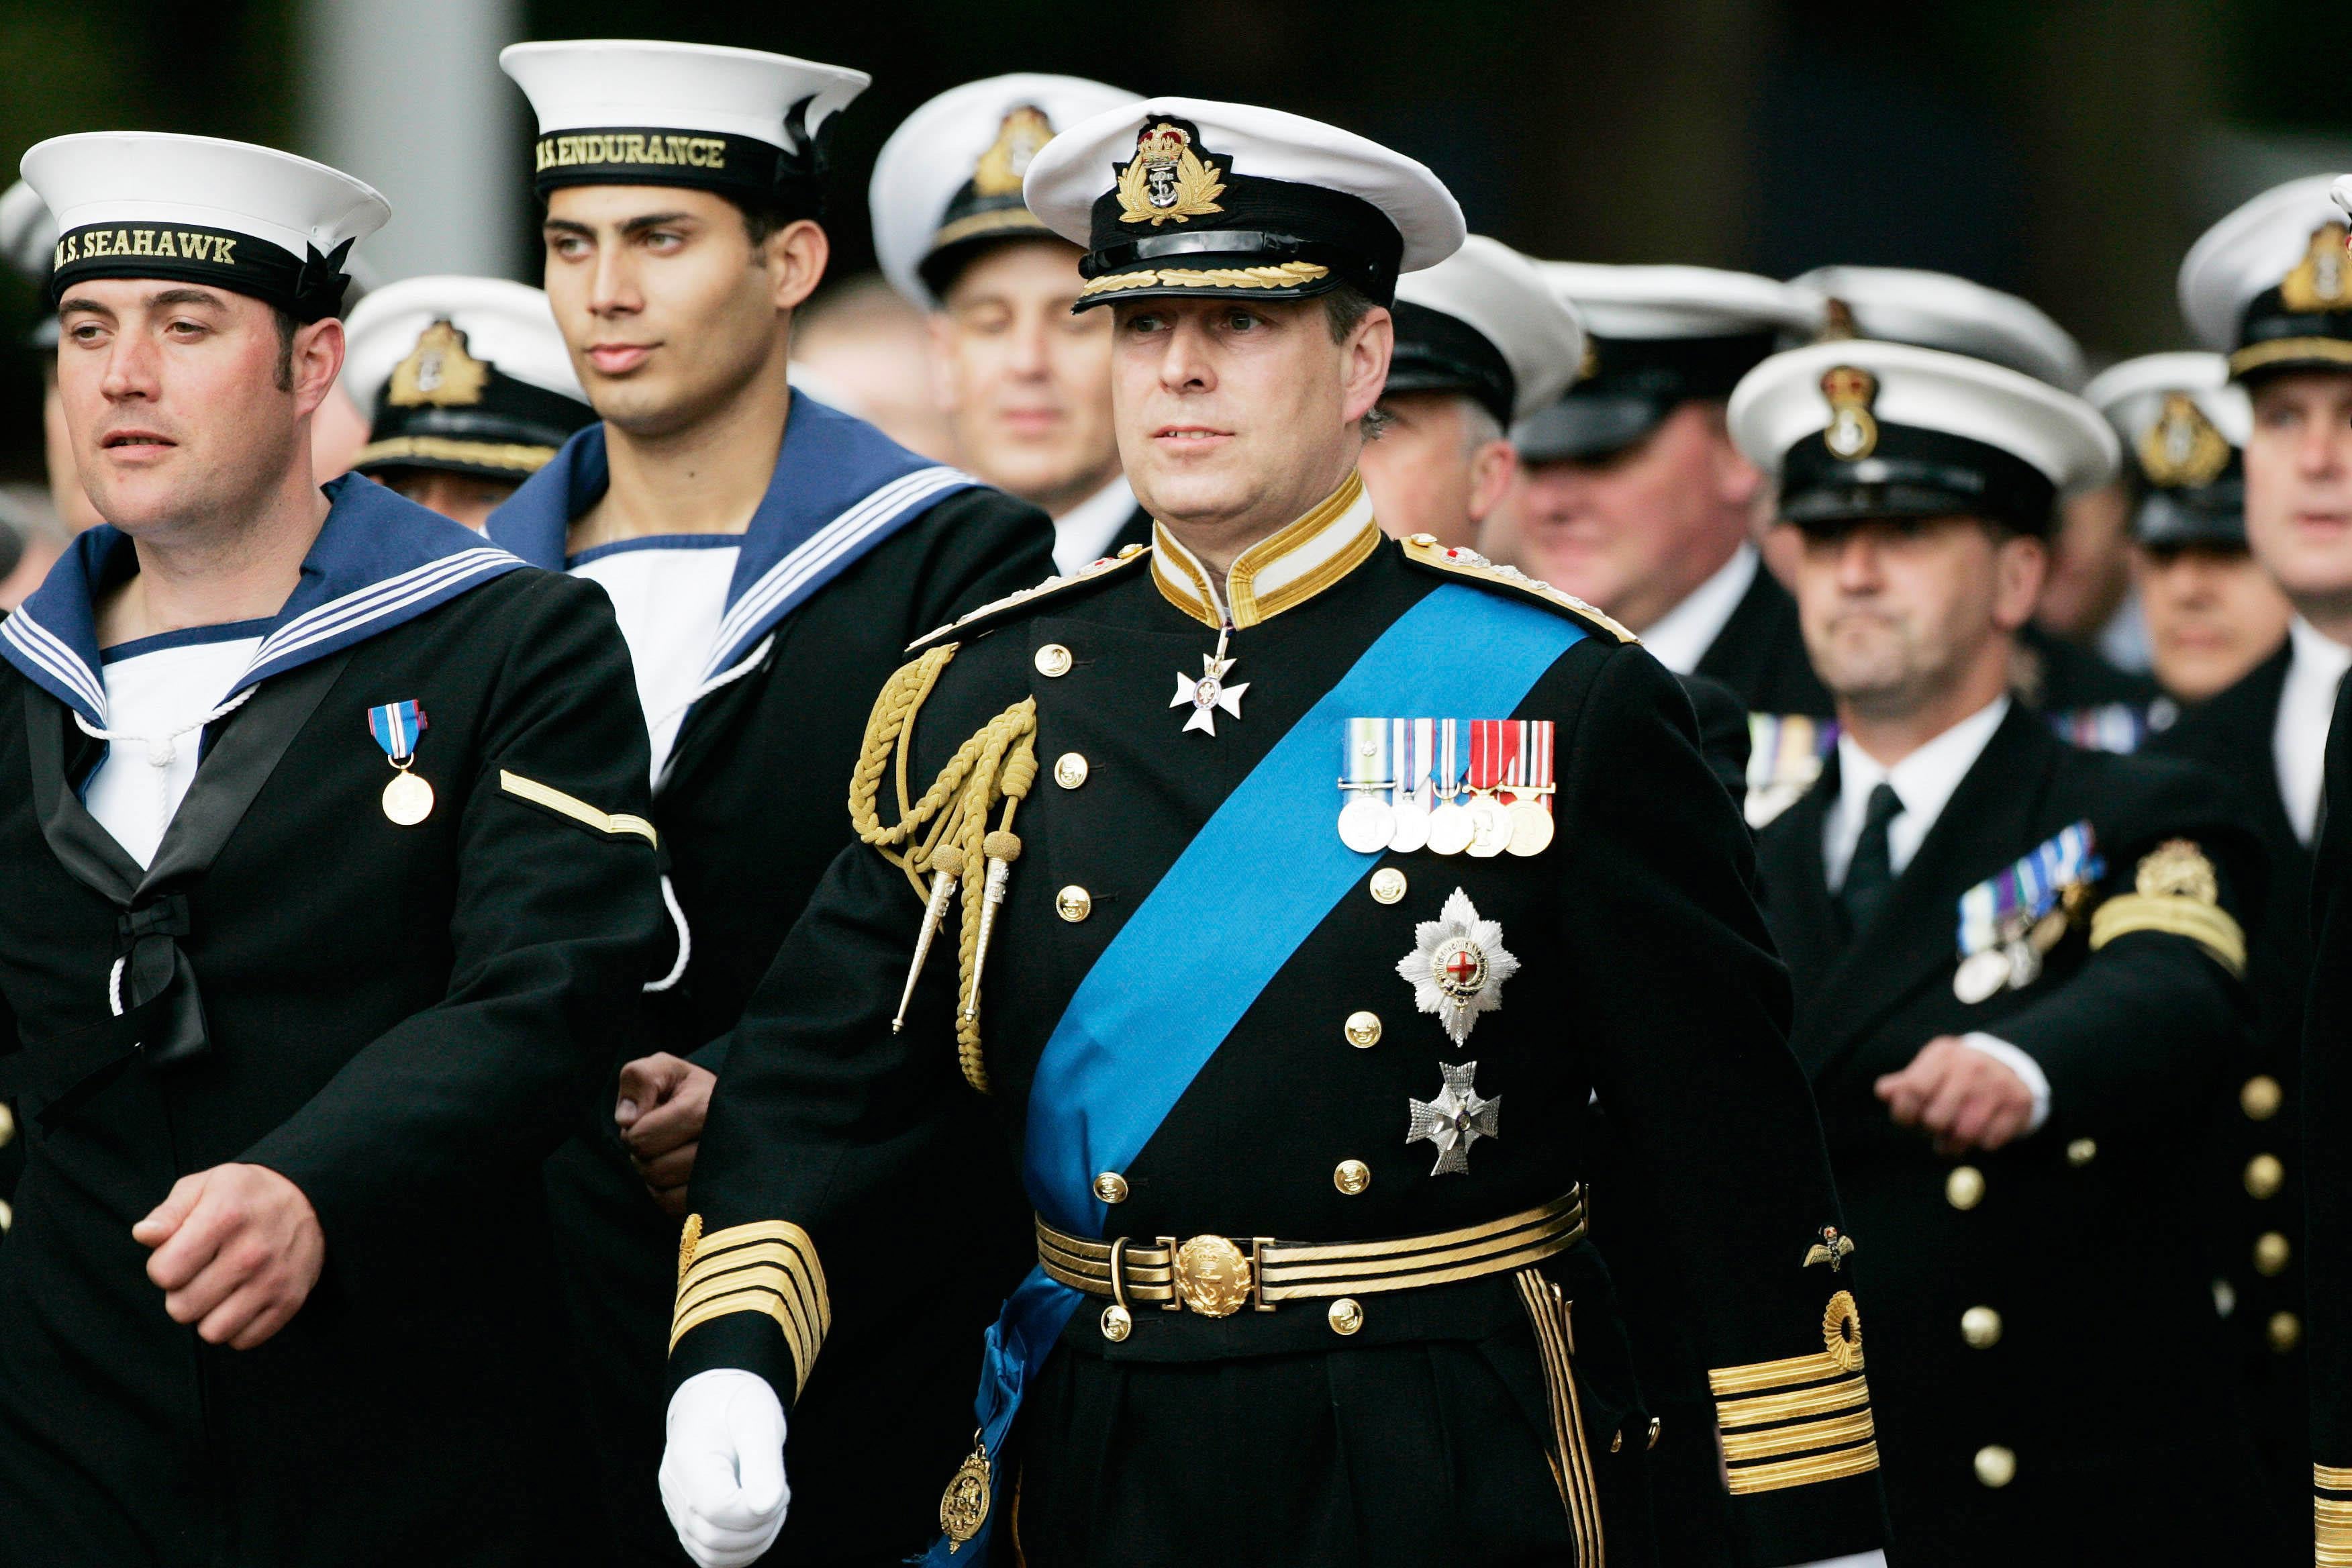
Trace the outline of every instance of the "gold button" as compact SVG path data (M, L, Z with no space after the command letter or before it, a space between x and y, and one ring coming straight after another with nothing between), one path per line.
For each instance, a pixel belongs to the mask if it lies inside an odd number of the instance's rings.
M2283 1104L2283 1089L2277 1079L2268 1075L2258 1075L2250 1079L2242 1085L2240 1097L2242 1109L2249 1119L2259 1121L2269 1120L2277 1113Z
M16 1120L10 1107L4 1103L0 1103L0 1147L13 1141L16 1129Z
M1126 1308L1114 1304L1104 1310L1100 1321L1100 1327L1104 1339L1113 1342L1122 1342L1129 1337L1132 1328L1132 1317Z
M1344 1033L1349 1044L1359 1048L1368 1048L1377 1045L1382 1035L1382 1024L1378 1016L1370 1011L1360 1010L1349 1015L1344 1025Z
M1991 1348L2000 1342L2003 1331L2003 1321L1998 1310L1987 1306L1974 1306L1965 1310L1961 1316L1960 1323L1962 1337L1970 1349L1984 1350Z
M1393 867L1384 867L1373 873L1369 883L1369 890L1375 900L1384 905L1391 905L1401 900L1407 890L1407 879L1402 871Z
M1334 1332L1342 1336L1352 1336L1363 1327L1364 1316L1360 1303L1353 1299L1342 1297L1333 1301L1328 1310L1327 1319Z
M1662 1417L1653 1416L1649 1423L1647 1436L1647 1448L1654 1450L1657 1446L1662 1431Z
M1089 765L1084 755L1071 751L1061 755L1055 762L1054 774L1056 784L1066 789L1075 789L1086 783L1089 771Z
M2264 1200L2275 1195L2284 1184L2285 1173L2283 1163L2274 1155L2265 1152L2255 1155L2247 1164L2243 1173L2243 1185L2249 1194L2259 1200Z
M1072 667L1073 659L1070 650L1064 645L1054 643L1042 646L1036 652L1034 660L1036 670L1049 678L1058 678L1066 674Z
M1368 1188L1370 1179L1370 1168L1361 1161L1350 1159L1341 1162L1334 1171L1334 1184L1340 1193L1347 1195L1358 1195Z
M1085 888L1074 884L1062 888L1056 895L1055 904L1056 911L1064 921L1074 923L1086 920L1091 912L1091 897Z
M1987 1489L1998 1489L2008 1486L2015 1477L2017 1467L2016 1456L2011 1448L1998 1445L1987 1445L1974 1455L1973 1467L1976 1478Z
M2252 1251L2253 1265L2258 1272L2266 1277L2276 1277L2286 1268L2292 1255L2292 1249L2288 1238L2280 1232L2264 1232L2255 1241Z
M2282 1310L2273 1314L2266 1324L2266 1336L2271 1348L2276 1352L2283 1354L2292 1352L2299 1345L2303 1331L2299 1317L2294 1312ZM5 1224L0 1224L0 1229L5 1229Z
M1130 542L1122 546L1117 553L1117 559L1123 561L1129 559L1140 552L1144 547L1139 543Z
M1129 1184L1121 1174L1116 1172L1106 1172L1098 1174L1094 1180L1093 1188L1096 1196L1106 1205L1116 1205L1124 1202L1129 1194Z
M1435 536L1425 531L1412 534L1407 542L1417 546L1427 547L1434 546L1438 542Z
M5 1233L13 1226L13 1205L5 1200L0 1200L0 1233Z
M1948 1204L1956 1210L1967 1211L1978 1206L1985 1194L1986 1184L1981 1172L1972 1165L1958 1165L1948 1172L1945 1186L1945 1194Z
M2070 1142L2065 1148L2065 1157L2069 1164L2079 1168L2090 1164L2095 1158L2098 1150L2095 1141L2089 1138L2081 1138Z
M1622 1428L1612 1433L1610 1452L1613 1455L1621 1452L1623 1445L1623 1432Z

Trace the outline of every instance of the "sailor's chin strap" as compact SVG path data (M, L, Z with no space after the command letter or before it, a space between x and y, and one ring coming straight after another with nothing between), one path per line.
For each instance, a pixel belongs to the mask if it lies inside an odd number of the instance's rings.
M986 1094L990 1086L982 1048L979 1008L987 943L1022 842L1012 830L1014 814L1036 779L1034 698L1025 698L995 716L962 743L919 799L909 802L907 773L914 718L958 647L952 643L931 648L894 674L876 700L851 787L848 808L859 837L906 874L926 912L893 1030L903 1026L908 1001L949 901L961 890L958 1064L973 1089ZM898 805L896 824L883 826L876 806L886 767L892 771ZM993 831L988 817L1001 801L1003 810Z

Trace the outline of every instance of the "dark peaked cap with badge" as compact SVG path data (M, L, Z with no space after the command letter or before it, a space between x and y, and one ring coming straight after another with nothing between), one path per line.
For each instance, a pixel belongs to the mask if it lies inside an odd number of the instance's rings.
M2200 545L2245 549L2243 448L2252 417L2245 391L2230 381L2227 359L2217 353L2177 351L2142 356L2113 365L2085 386L2083 396L2108 418L2123 444L2137 498L2130 529L2135 542L2156 550Z
M1744 455L1779 480L1780 518L1810 531L1832 531L1874 519L1976 516L2037 537L2050 533L2058 499L2112 478L2118 458L2117 441L2104 419L2084 401L2020 373L1969 357L1903 344L1854 340L1814 344L1774 355L1743 378L1727 406L1730 435Z
M520 481L546 465L564 441L593 417L543 291L512 280L459 276L430 276L404 279L372 292L353 310L347 324L349 344L342 380L361 407L373 413L372 435L352 466L363 474L397 468L426 468Z
M962 84L924 103L894 131L878 155L867 192L878 267L894 288L918 309L935 310L956 275L980 249L1012 238L1059 238L1024 203L1022 184L1034 155L1063 128L1134 101L1135 94L1084 79L1040 73L1013 73Z
M107 132L70 135L42 142L24 153L21 172L49 203L58 225L49 296L54 305L84 279L138 278L216 286L261 300L307 322L339 314L347 279L341 268L353 245L388 222L391 207L373 187L340 171L275 149L210 138L144 132Z
M2200 346L2228 355L2232 377L2294 369L2352 369L2352 262L2346 254L2347 220L2328 196L2333 175L2318 174L2284 183L2248 201L2216 224L2192 246L2181 267L2177 286L2183 316Z
M1575 309L1554 291L1534 262L1495 239L1473 234L1455 254L1428 268L1401 277L1395 292L1395 345L1386 388L1389 393L1454 391L1475 398L1505 426L1558 399L1577 377L1586 343L1582 322Z
M1706 268L1547 262L1541 268L1555 289L1579 310L1590 336L1582 378L1559 401L1523 420L1512 436L1522 458L1529 461L1589 460L1609 457L1647 436L1685 401L1727 398L1741 377L1784 342L1815 337L1822 321L1820 297L1766 277Z
M756 50L664 41L604 39L523 43L503 48L499 64L529 97L538 120L533 184L542 200L555 188L591 184L675 185L709 190L741 202L780 208L793 217L816 217L824 206L828 121L870 85L870 76L859 71Z
M1467 230L1459 206L1436 174L1416 161L1343 130L1272 109L1191 99L1156 98L1096 116L1055 137L1034 160L1024 185L1028 206L1054 231L1087 249L1078 310L1120 299L1159 296L1307 298L1349 284L1382 307L1392 302L1398 274L1432 266L1460 248Z

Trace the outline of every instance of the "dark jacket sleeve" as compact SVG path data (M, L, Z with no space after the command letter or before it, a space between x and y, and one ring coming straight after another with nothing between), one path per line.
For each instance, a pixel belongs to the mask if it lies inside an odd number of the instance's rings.
M615 1047L663 927L652 842L627 825L600 827L519 795L509 776L556 791L599 814L646 818L650 760L628 656L607 600L591 586L548 576L517 597L506 663L489 687L476 741L478 769L463 799L446 995L362 1047L309 1102L245 1154L296 1181L316 1207L331 1245L343 1227L493 1167L535 1164L562 1141Z
M2315 1527L2323 1562L2352 1547L2352 682L2340 690L2328 742L2322 825L2317 845L2313 885L2313 966L2305 1016L2302 1071L2306 1194L2311 1434L2316 1488Z
M983 605L1036 585L1054 574L1052 523L1041 510L992 489L978 488L954 493L930 510L920 522L925 541L912 619L904 640L912 641Z
M1562 951L1572 956L1584 1005L1577 1026L1594 1057L1596 1089L1648 1184L1664 1249L1694 1297L1693 1332L1706 1361L1731 1462L1733 1506L1764 1564L1802 1563L1870 1549L1882 1540L1883 1520L1858 1342L1836 1331L1854 1281L1851 1264L1806 1263L1824 1226L1843 1226L1810 1088L1788 1046L1791 993L1754 900L1751 836L1701 752L1690 705L1669 674L1643 652L1614 651L1587 697L1560 792L1567 891ZM1809 1422L1742 1445L1745 1429L1801 1415Z
M1751 743L1748 708L1728 686L1704 675L1689 674L1677 677L1696 715L1700 748L1709 768L1744 813Z

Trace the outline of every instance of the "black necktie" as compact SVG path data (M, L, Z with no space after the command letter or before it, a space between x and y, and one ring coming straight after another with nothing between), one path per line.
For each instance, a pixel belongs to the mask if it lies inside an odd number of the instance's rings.
M1894 884L1888 826L1905 808L1890 784L1883 781L1874 786L1868 798L1864 820L1837 898L1850 937L1863 932L1885 902Z

